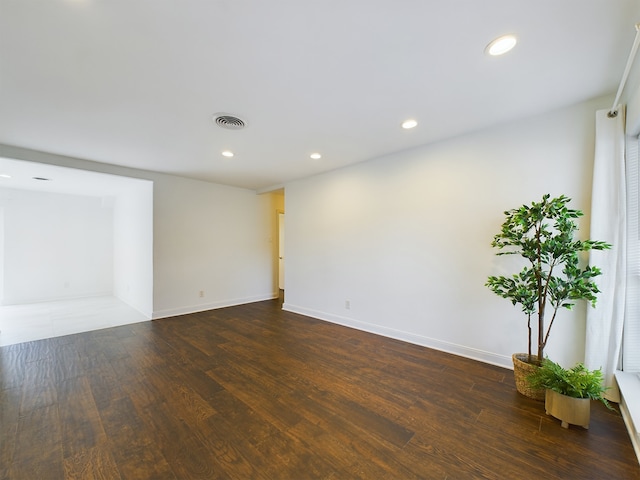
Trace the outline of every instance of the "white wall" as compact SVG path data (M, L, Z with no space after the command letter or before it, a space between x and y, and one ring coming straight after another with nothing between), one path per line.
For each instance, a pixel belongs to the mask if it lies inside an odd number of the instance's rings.
M139 180L122 179L117 194L113 197L114 211L114 256L113 263L114 281L113 290L116 297L150 318L153 314L153 183Z
M98 163L0 144L0 157L12 158L153 181L153 308L152 317L156 318L277 297L277 287L273 256L273 240L276 236L272 194L256 195L253 191L173 176ZM118 285L119 292L127 286ZM198 296L201 290L205 296Z
M55 193L37 192L0 188L0 203L4 208L5 252L3 305L30 303L58 299L111 294L113 281L113 208L103 204L100 198Z
M4 248L4 207L0 205L0 305L2 305L4 300L4 259L5 255Z
M162 176L155 178L154 215L154 316L159 317L273 298L278 294L274 280L273 265L274 211L271 204L271 195L256 195L254 191L176 177Z
M571 196L573 207L585 211L579 236L588 237L595 109L608 107L609 97L527 119L286 184L287 219L286 294L285 309L509 367L511 353L527 351L526 319L519 309L490 292L484 285L488 275L516 273L506 257L496 257L490 243L503 221L503 211L540 199L546 193ZM584 359L585 308L582 304L573 312L563 311L554 328L546 353L557 361L569 364Z

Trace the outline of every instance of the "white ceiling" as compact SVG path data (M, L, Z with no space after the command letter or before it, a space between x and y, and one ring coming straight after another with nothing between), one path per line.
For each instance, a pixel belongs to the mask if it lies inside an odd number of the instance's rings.
M188 0L0 0L0 143L129 167L157 171L263 191L288 181L615 92L618 86L640 17L640 0ZM502 57L490 58L484 54L485 45L505 32L519 35L516 49ZM210 120L215 112L234 113L249 124L241 131L222 130ZM418 128L402 131L400 123L409 116L419 120ZM236 156L228 160L219 153L230 148ZM315 150L324 155L319 161L308 158Z
M148 182L143 180L77 169L0 157L0 195L12 195L3 188L54 193L95 197L112 197L122 195L135 190L140 185ZM3 178L4 172L10 172L11 178Z

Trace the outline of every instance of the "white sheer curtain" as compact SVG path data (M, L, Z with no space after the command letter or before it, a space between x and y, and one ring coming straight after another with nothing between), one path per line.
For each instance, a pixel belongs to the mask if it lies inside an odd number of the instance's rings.
M611 250L591 251L589 263L602 269L603 274L596 279L601 291L599 295L596 308L587 307L587 320L585 356L585 365L591 369L602 368L606 386L611 388L606 394L611 401L620 402L620 397L614 377L615 370L620 368L620 356L622 345L626 291L626 199L624 109L620 107L617 116L609 118L607 109L596 112L596 135L592 198L590 239L604 241L613 244Z
M640 372L640 220L640 215L639 140L637 136L627 135L626 141L627 207L627 275L625 320L623 336L622 361L622 370L630 372Z

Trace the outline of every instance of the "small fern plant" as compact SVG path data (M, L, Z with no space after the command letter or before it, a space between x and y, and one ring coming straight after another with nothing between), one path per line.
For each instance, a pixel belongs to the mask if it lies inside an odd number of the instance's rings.
M541 367L535 372L527 377L529 384L534 388L549 389L564 395L575 398L587 398L602 402L609 410L615 410L603 395L609 387L603 387L603 375L601 369L593 370L588 370L583 363L579 363L572 368L566 369L546 357L542 362Z

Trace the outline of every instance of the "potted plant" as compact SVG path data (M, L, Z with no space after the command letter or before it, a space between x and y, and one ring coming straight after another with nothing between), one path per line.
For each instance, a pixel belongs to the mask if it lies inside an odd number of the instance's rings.
M553 199L546 193L541 201L503 212L506 217L499 234L495 235L491 245L500 250L496 255L519 255L525 262L524 268L518 273L511 276L489 276L486 284L494 293L511 301L514 305L519 304L527 317L528 337L528 353L513 353L514 371L518 392L541 401L544 397L544 390L531 388L525 378L540 364L559 308L571 309L576 300L587 300L595 307L598 288L592 279L602 273L596 266L581 266L579 255L592 249L601 250L611 248L610 244L600 241L574 239L577 228L575 220L583 215L582 211L568 208L569 198L563 195ZM532 317L536 322L536 353L532 352L533 332ZM546 315L548 310L552 315L547 324Z
M529 383L535 388L545 388L545 407L546 413L560 420L563 428L568 428L569 424L579 425L588 428L590 419L590 401L595 400L601 401L609 410L614 410L602 394L608 389L603 386L603 377L601 369L590 371L581 363L568 370L560 365L546 358L538 369L528 377Z

